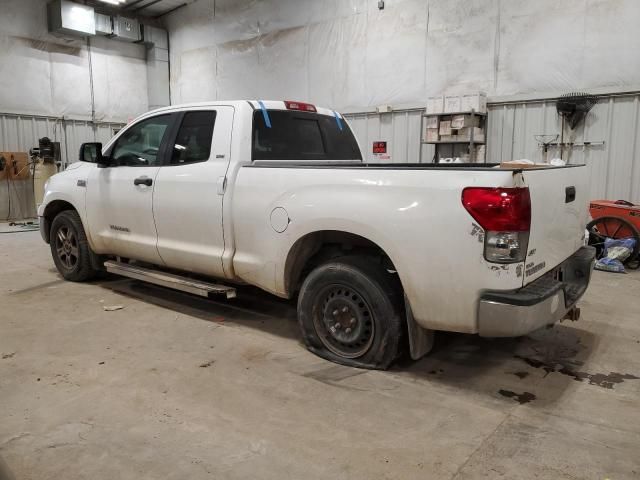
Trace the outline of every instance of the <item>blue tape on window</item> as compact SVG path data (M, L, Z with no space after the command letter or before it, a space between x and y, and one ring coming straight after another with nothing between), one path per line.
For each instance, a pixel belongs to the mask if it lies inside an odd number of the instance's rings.
M343 130L342 122L340 118L340 117L336 111L333 111L334 116L336 119L336 120L339 130Z
M260 106L266 126L267 128L271 128L271 124L269 115L264 104L262 100L259 100L258 102Z

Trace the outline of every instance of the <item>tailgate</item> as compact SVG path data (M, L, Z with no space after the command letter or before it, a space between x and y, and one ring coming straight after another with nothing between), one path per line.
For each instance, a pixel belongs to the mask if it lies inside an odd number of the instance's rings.
M585 228L588 221L589 186L588 181L588 168L583 165L521 171L524 184L529 187L531 200L531 227L525 267L524 283L525 285L557 266L579 249L583 244Z

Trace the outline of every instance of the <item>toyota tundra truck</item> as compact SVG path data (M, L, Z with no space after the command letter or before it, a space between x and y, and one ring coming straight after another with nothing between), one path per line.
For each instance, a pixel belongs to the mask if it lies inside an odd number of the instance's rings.
M498 338L520 336L575 315L575 305L587 288L594 263L594 248L583 246L588 215L588 171L582 164L551 168L506 167L499 164L367 164L346 119L338 112L299 101L227 101L172 106L147 113L134 120L106 144L84 143L78 160L48 181L43 203L38 208L42 238L49 244L55 265L64 279L81 282L106 271L203 296L216 295L236 296L236 285L251 284L284 299L297 298L298 320L304 342L311 351L331 361L357 367L385 369L406 349L415 360L429 352L436 329Z

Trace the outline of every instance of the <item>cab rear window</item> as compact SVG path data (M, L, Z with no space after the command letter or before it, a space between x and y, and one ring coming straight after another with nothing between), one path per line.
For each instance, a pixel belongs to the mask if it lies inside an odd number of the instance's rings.
M361 154L354 136L344 120L339 125L335 117L316 113L282 110L268 110L270 126L266 124L262 110L255 110L253 119L252 160L307 160L311 161L334 160L361 160Z

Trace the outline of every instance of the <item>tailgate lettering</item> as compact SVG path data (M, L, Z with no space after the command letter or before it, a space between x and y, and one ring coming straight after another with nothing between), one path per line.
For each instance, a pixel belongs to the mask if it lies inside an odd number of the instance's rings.
M526 273L525 271L527 277L532 275L541 270L545 268L546 264L546 262L542 262L535 265L530 268L526 269Z

